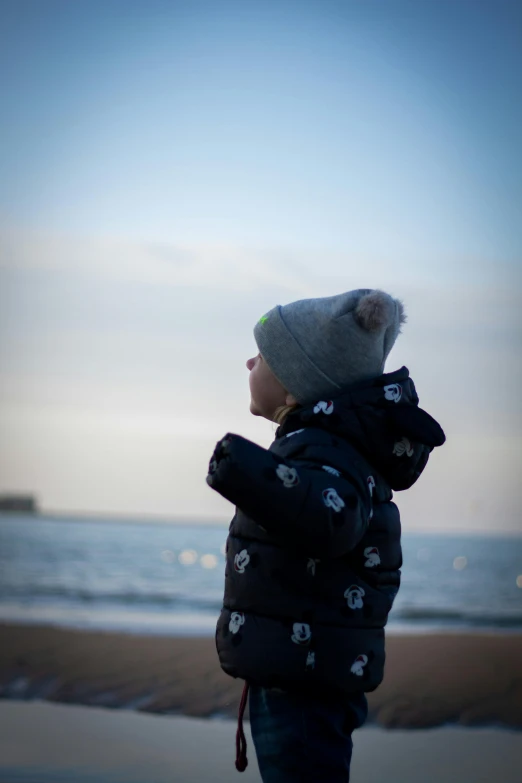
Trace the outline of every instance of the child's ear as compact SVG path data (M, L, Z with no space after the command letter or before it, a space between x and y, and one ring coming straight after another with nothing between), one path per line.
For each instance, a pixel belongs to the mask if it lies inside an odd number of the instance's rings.
M292 394L288 393L287 393L285 402L287 406L293 406L298 404L297 400Z

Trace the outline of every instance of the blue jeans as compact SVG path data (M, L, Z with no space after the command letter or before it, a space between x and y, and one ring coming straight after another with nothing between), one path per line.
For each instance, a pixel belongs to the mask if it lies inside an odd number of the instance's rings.
M350 765L352 753L352 731L363 724L367 716L368 707L364 693L355 695L350 701L347 697L327 698L300 693L250 686L250 725L260 771L263 783L348 783L350 776Z

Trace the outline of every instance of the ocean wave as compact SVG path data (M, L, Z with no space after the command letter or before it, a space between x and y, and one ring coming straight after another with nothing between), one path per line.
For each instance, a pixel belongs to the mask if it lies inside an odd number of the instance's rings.
M128 586L117 589L104 589L94 587L53 584L36 586L28 584L2 591L1 606L12 601L27 605L72 605L88 607L95 610L107 607L133 608L151 611L157 610L161 612L168 610L197 613L220 612L222 605L222 588L213 595L211 589L200 593L175 590L164 590L156 591L133 589ZM413 626L418 625L475 627L522 628L522 613L515 611L495 611L477 608L420 606L404 605L396 605L391 612L389 619L390 624L401 623Z
M222 605L222 594L214 598L179 592L145 592L137 590L113 590L105 591L56 585L49 586L39 585L37 590L27 586L18 590L10 589L9 593L4 591L0 603L14 599L33 602L42 602L57 599L61 601L74 602L86 604L137 606L155 606L180 608L184 607L195 610L220 610Z
M522 626L522 613L508 613L496 614L477 611L479 610L469 611L459 609L428 607L404 607L393 611L390 615L390 621L406 621L416 623L458 624L465 626L482 627L517 628Z

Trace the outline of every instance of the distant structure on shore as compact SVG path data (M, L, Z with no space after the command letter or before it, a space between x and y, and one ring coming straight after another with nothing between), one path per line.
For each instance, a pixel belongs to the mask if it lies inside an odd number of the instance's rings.
M4 511L15 512L38 513L38 507L37 502L34 496L29 494L9 494L5 493L0 495L0 512Z

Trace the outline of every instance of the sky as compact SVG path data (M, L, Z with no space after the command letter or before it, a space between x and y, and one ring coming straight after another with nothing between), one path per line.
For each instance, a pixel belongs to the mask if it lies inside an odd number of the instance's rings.
M148 0L0 0L0 492L34 492L43 510L226 522L234 509L204 483L214 443L230 430L269 447L276 426L250 415L246 359L258 352L251 332L258 318L276 304L363 287L380 287L403 300L409 319L387 362L388 373L406 364L416 384L421 404L443 425L448 443L434 452L424 475L410 491L396 494L405 530L521 532L522 358L522 5L508 0L282 0L204 1Z

